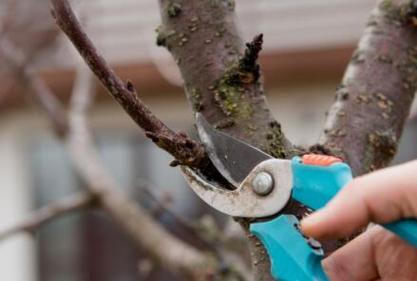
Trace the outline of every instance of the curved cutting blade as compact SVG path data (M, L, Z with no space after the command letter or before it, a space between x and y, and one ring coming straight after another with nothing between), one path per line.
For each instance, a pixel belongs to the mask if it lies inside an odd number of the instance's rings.
M256 166L260 163L273 157L246 143L236 139L213 128L203 116L199 113L197 113L196 118L198 125L198 132L201 140L207 149L209 157L220 173L231 183L237 188L253 169Z

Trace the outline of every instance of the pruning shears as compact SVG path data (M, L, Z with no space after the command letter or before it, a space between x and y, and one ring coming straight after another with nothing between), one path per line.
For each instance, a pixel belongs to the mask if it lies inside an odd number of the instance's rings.
M234 186L235 190L228 190L220 187L215 183L205 178L196 171L184 166L182 172L188 184L202 200L217 210L230 216L237 217L253 218L255 222L250 224L250 231L259 238L267 250L271 263L271 273L276 280L289 281L324 281L328 279L321 265L324 254L323 250L319 242L304 236L299 229L299 220L292 213L285 213L286 207L290 201L294 201L305 206L313 211L322 208L330 200L353 178L350 167L339 159L331 156L309 154L302 157L295 157L290 160L284 159L277 159L248 144L236 139L213 128L201 114L197 114L198 130L200 138L207 150L211 160L222 176ZM395 222L383 226L398 235L412 245L417 247L417 220L411 219L406 219Z

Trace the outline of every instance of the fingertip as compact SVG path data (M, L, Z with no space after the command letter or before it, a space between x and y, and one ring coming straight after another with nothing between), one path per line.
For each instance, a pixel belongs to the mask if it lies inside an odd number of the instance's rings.
M315 238L320 238L326 234L326 229L328 229L327 224L326 215L324 211L319 211L310 215L305 218L300 222L301 230L305 235Z

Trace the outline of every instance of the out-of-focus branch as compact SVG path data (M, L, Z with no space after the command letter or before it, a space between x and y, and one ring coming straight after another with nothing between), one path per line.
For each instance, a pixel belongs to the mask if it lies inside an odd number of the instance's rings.
M29 65L26 55L19 51L19 49L4 35L0 40L0 51L1 55L12 69L13 69L21 85L28 90L28 92L32 93L31 97L46 113L53 126L54 130L59 136L64 137L66 132L68 131L67 117L64 108L43 80L37 76Z
M86 122L85 115L91 101L91 79L88 78L91 72L85 68L79 75L79 79L74 91L71 104L70 119L70 130L68 142L75 168L85 182L92 193L96 194L101 205L136 243L145 249L152 257L171 270L189 274L196 278L200 278L209 273L215 273L216 265L209 255L207 255L176 238L170 234L138 205L133 202L121 192L121 188L113 179L102 165L94 148Z
M57 24L70 39L92 71L93 71L102 84L137 124L144 130L147 136L159 146L174 156L176 160L175 164L180 164L198 167L207 160L203 146L187 137L184 133L176 133L170 129L150 111L148 107L140 100L134 87L129 81L125 83L117 76L99 53L83 29L76 17L69 4L66 0L51 0L52 6L52 12Z
M38 229L45 224L53 220L73 212L82 210L87 208L93 205L94 201L94 196L87 192L86 193L82 193L66 198L53 202L46 206L29 214L27 217L16 223L11 227L0 232L0 241L4 240L12 236L22 232L32 232Z
M351 166L355 174L359 175L385 166L389 164L396 152L398 142L402 133L404 124L407 119L417 85L417 29L416 25L417 13L416 1L400 0L380 1L371 16L364 34L350 62L341 85L337 91L336 101L329 113L325 130L321 143L341 154Z
M169 195L166 196L156 195L147 183L141 181L136 188L150 199L156 205L152 209L152 215L157 216L160 214L169 215L174 221L176 226L179 226L201 241L216 257L219 261L221 265L220 272L221 270L223 276L233 278L240 281L253 280L252 272L245 261L244 257L240 255L245 250L243 249L236 250L233 246L237 244L236 237L229 239L219 227L211 216L205 216L199 221L190 221L177 214L170 208L169 203L170 201L166 199ZM240 240L244 240L242 236ZM242 244L239 245L241 248Z

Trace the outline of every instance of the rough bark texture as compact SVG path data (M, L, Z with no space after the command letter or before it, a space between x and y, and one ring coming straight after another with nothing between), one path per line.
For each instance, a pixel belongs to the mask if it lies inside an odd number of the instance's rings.
M336 101L329 112L324 134L321 142L326 146L343 157L351 166L356 176L385 166L389 164L396 152L397 146L417 87L417 10L416 1L395 0L389 1L380 1L370 18L367 27L358 47L351 60L342 83L337 91Z
M252 43L245 46L237 31L234 20L234 2L230 1L160 0L162 24L158 29L157 43L166 47L172 54L178 64L184 80L188 97L195 111L201 112L210 123L214 124L217 128L256 146L270 153L274 156L284 158L292 154L292 146L285 138L278 124L272 116L267 106L265 99L262 80L256 60L262 44L262 36L257 36Z

